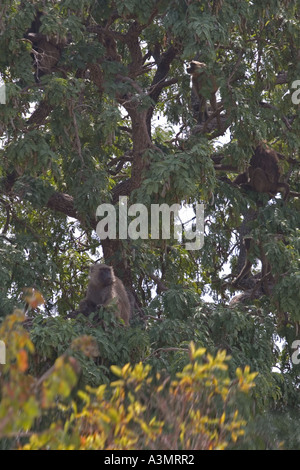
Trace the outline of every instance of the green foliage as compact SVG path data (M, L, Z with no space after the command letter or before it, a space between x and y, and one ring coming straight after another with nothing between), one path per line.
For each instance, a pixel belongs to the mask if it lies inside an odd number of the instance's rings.
M111 371L119 380L110 382L109 386L101 385L97 388L85 387L72 399L71 394L78 381L77 376L80 368L74 357L64 354L56 359L55 364L38 380L27 373L29 353L34 353L33 343L21 325L25 318L19 310L7 318L1 328L0 333L8 346L6 362L0 392L0 438L14 438L21 431L27 434L20 449L76 450L91 449L144 449L150 446L162 449L224 449L231 443L236 443L245 432L246 423L235 404L235 399L255 386L254 381L257 373L251 373L249 368L235 370L235 381L230 381L227 372L229 358L223 350L214 357L209 354L205 355L205 348L196 349L193 343L184 352L189 355L188 363L172 382L159 374L153 375L150 366L140 362L133 366L128 363L122 367L112 366ZM98 356L94 343L87 335L72 342L72 347L82 351L88 357ZM52 423L40 429L38 423L55 410L57 414ZM62 427L60 419L65 419Z
M237 1L97 0L26 1L2 0L0 8L0 78L5 82L6 104L0 104L0 304L1 334L8 334L12 354L1 378L0 431L2 448L16 447L15 437L34 431L29 448L144 448L149 444L159 446L166 435L175 447L249 448L253 449L300 448L295 422L299 417L299 365L292 364L293 342L299 338L300 270L300 238L299 165L300 131L299 106L291 101L292 81L300 79L298 0ZM151 204L205 204L204 248L188 252L179 240L118 240L110 247L97 237L95 211L100 203L110 203L123 194L149 208ZM128 329L115 318L112 308L100 309L95 316L69 318L86 291L89 264L103 259L117 267L116 272L135 291L143 319L135 318ZM279 161L286 181L290 183L291 195L286 201L231 184L238 173L246 170L256 144L263 139L287 158ZM269 293L261 281L249 290L247 300L229 304L232 297L240 292L231 284L238 271L240 229L251 208L255 213L247 234L260 244L252 248L253 274L260 273L261 246L269 262L275 286ZM206 130L193 113L190 75L186 73L187 62L194 59L204 62L219 87L217 98L221 111L222 129L209 117ZM210 383L207 392L215 393L213 379L226 388L229 382L249 377L248 367L258 373L250 402L238 393L229 398L237 400L223 419L219 391L212 414L207 413L207 394L196 388L204 379L198 365ZM42 12L38 33L58 51L59 59L49 70L36 69L40 59L35 37L26 35L38 12ZM86 430L94 428L93 412L102 413L108 423L95 438ZM183 385L191 381L194 414L179 415L189 401ZM220 350L231 356L227 369L216 373L213 362L217 357L224 366ZM21 329L19 316L8 316L15 308L26 309L26 333ZM45 304L26 299L27 288L42 294ZM158 417L165 403L173 405L170 421ZM113 385L113 372L118 374L119 383ZM107 429L117 438L109 442ZM174 398L175 389L181 397L178 404ZM193 424L199 433L199 442L193 433ZM195 357L201 347L207 352ZM220 169L219 161L229 169Z

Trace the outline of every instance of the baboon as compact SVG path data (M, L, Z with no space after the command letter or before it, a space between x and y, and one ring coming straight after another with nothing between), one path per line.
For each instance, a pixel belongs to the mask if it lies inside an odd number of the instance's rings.
M66 42L65 40L58 41L58 37L49 37L39 32L44 14L38 10L30 28L24 33L24 38L30 41L32 45L32 56L34 61L35 73L34 77L37 84L42 76L51 72L57 64L60 59L62 50Z
M126 325L129 325L130 313L130 302L126 291L122 281L117 277L115 275L112 267L105 264L96 264L91 266L89 275L90 275L86 296L79 304L79 311L85 315L88 315L96 309L100 305L107 306L113 299L117 299L118 311L117 316L123 319Z
M33 54L35 59L36 75L38 80L41 76L51 72L58 62L60 58L61 54L61 45L56 44L54 38L51 42L45 38L43 38L33 43L34 45Z
M81 300L79 304L79 310L74 312L79 313L81 313L86 316L87 316L92 312L94 312L97 308L97 304L96 304L87 298L85 298Z
M290 192L290 188L288 184L280 181L281 173L279 163L279 158L277 152L262 142L257 145L257 146L251 159L249 167L247 171L237 176L234 183L254 190L261 193L267 193L272 197L276 195L279 191L284 190L284 200L286 200Z
M205 122L209 116L207 106L207 99L209 99L212 108L214 112L217 111L216 93L218 89L215 78L211 75L208 75L206 71L206 64L201 62L195 61L194 60L190 62L190 66L187 68L187 72L192 76L192 91L197 98L198 102L196 107L197 107L198 121L200 123ZM219 115L216 116L219 121Z

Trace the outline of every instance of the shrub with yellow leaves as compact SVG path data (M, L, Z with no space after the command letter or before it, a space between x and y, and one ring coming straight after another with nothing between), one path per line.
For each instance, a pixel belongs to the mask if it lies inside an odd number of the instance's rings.
M234 444L245 432L246 422L240 414L236 399L239 394L247 394L254 385L255 373L251 373L248 367L236 370L236 379L230 380L228 372L228 362L231 358L223 351L219 351L214 358L203 348L197 348L191 342L187 351L189 362L177 375L175 380L160 373L154 373L149 365L140 363L133 365L127 363L124 367L112 366L112 371L117 377L116 381L94 388L88 387L75 393L79 370L77 361L71 356L64 355L57 359L54 365L40 378L34 378L28 372L28 355L35 351L26 331L20 326L24 318L21 312L16 312L4 321L0 330L0 337L5 340L8 348L8 361L1 371L0 438L7 437L15 440L15 447L25 450L45 449L49 450L138 450L143 449L178 450L223 449ZM87 337L76 340L76 347L94 356L93 344ZM41 419L50 413L57 417L41 430L38 426L37 418ZM22 437L22 445L17 444Z

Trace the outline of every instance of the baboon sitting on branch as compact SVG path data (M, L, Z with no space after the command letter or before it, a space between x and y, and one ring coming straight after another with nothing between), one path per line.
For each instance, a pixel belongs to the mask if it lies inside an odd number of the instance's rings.
M124 323L128 326L130 317L130 302L125 288L122 281L117 277L115 276L113 268L105 264L96 264L91 266L90 271L90 277L87 289L86 297L79 302L79 310L82 314L87 315L96 310L99 305L107 306L113 299L117 299L117 305L118 309L117 316L123 319Z
M288 184L284 182L280 182L281 172L279 164L279 158L277 152L262 142L258 144L250 161L250 165L247 171L237 176L234 183L254 190L261 193L267 193L271 196L275 196L279 191L284 190L284 200L286 200L290 192L290 188Z

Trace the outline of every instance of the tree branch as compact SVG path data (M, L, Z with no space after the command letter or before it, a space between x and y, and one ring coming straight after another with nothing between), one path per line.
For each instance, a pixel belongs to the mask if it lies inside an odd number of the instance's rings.
M148 110L146 119L147 127L149 135L151 135L151 121L156 103L157 103L161 92L163 88L167 85L165 80L169 72L172 61L176 58L177 50L174 46L170 46L168 50L164 53L162 55L159 62L156 73L154 77L151 85L149 91L149 95L154 103ZM174 78L171 83L176 83L177 80L173 82Z
M157 287L158 293L160 293L164 291L168 291L169 289L160 278L152 274L147 274L149 278L153 280L156 283Z
M52 194L47 203L47 207L52 210L56 212L59 212L69 217L75 218L75 219L79 220L81 219L78 213L74 207L74 198L71 196L65 193L55 192L56 193Z
M53 108L53 106L48 103L47 100L43 99L27 121L28 126L29 125L35 125L39 126L44 124L48 115L52 112Z

